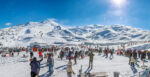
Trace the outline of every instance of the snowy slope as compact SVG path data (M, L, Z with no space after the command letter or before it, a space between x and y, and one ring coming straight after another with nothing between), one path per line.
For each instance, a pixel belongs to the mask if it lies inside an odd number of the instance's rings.
M150 36L150 32L142 30L128 26L114 25L110 26L100 25L91 25L85 26L71 27L67 27L60 24L50 19L49 19L42 22L31 22L24 24L19 25L3 29L0 30L0 41L3 45L4 46L14 47L19 46L26 46L30 44L32 42L48 43L51 44L55 42L73 42L71 43L79 42L77 43L86 42L98 42L107 41L105 42L111 41L115 42L116 41L128 41L132 40L136 41L143 40L149 40Z
M87 38L94 40L99 40L103 39L111 41L110 40L120 41L121 40L125 41L134 40L149 40L150 36L149 32L150 34L150 32L142 30L128 26L116 25L107 26L101 25L91 25L87 26L75 28L71 28L70 30L73 30L71 31L78 33L80 35L82 35L86 37Z
M32 42L49 43L60 42L64 42L71 41L73 40L69 38L80 38L84 39L84 38L77 36L75 36L75 34L71 32L71 31L55 22L54 21L49 19L50 20L48 20L41 22L29 22L29 23L16 26L3 29L0 30L0 42L6 46L21 46L19 45L24 46L26 46L30 44Z
M109 77L113 77L113 72L120 72L120 76L118 77L139 77L137 76L133 76L134 74L133 70L131 68L129 64L128 66L129 59L127 57L119 56L114 55L114 57L111 61L109 58L102 57L104 56L102 55L95 54L93 64L93 70L92 68L91 73L100 72L106 72L108 76ZM0 57L0 68L1 68L0 72L0 76L3 77L30 77L30 74L31 68L29 64L30 64L29 58L29 53L27 54L25 52L21 52L20 55L21 56L17 56L16 57L17 53L15 53L15 57L9 57L3 58L5 57ZM61 60L57 57L59 56L54 56L54 76L51 77L67 77L66 69L66 65L68 62L69 61L64 59L62 60ZM77 60L77 65L73 65L73 69L76 74L74 75L73 76L73 77L77 77L78 74L79 76L79 71L82 64L82 73L83 73L87 70L88 66L88 62L89 58L88 57L84 57L86 58L84 59ZM44 59L41 63L40 73L40 77L49 77L47 72L48 70L47 61L44 57ZM137 73L134 75L138 75L138 73L142 71L142 68L135 68L137 69ZM28 57L26 58L22 58L23 54L24 54L28 55ZM38 53L34 52L34 54L37 58L38 57ZM142 62L138 62L138 63L141 67L142 63ZM144 65L148 65L149 61ZM73 60L72 62L74 63ZM38 59L39 61L39 58Z

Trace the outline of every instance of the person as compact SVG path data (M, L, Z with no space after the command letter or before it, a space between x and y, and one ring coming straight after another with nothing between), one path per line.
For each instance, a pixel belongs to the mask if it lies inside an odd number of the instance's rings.
M138 58L142 57L141 56L141 50L138 50Z
M150 59L150 51L149 50L147 54L149 61Z
M106 57L105 58L109 57L108 56L109 52L110 51L106 50Z
M49 67L49 71L50 77L52 75L54 71L53 72L54 61L53 56L54 55L50 54L48 56L47 62Z
M77 58L78 52L76 50L74 58L74 64L77 64Z
M33 56L33 52L31 50L30 54L30 58L34 57Z
M42 55L42 51L40 49L39 53L39 57L43 56Z
M34 57L33 60L31 58L31 64L30 62L31 70L31 77L35 77L37 76L40 77L38 75L40 71L40 63L43 59L42 57L41 60L37 61L36 57Z
M110 52L110 58L113 58L114 49L111 49Z
M93 52L90 52L88 56L89 56L89 69L90 67L93 68L93 59L94 55Z
M14 52L12 50L12 57L14 57Z
M68 59L71 59L72 52L70 50L68 53Z
M133 68L134 67L135 61L133 54L130 58L130 64Z
M72 77L72 73L75 74L72 68L72 63L70 58L69 61L67 65L67 77Z
M134 59L137 59L137 53L135 49L133 52L133 55Z
M60 55L61 61L63 59L64 55L64 51L61 50Z
M102 48L98 48L100 49L97 51L99 51L99 55L101 55L102 51Z
M141 53L141 59L143 62L146 57L146 55L145 51Z

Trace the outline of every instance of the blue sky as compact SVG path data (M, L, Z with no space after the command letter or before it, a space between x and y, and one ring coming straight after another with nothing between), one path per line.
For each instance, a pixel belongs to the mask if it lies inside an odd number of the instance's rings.
M144 29L150 30L150 4L149 6L150 0L124 0L124 2L119 5L115 4L117 3L112 1L114 0L0 0L0 28L4 28L10 26L21 24L31 21L41 21L45 20L49 18L53 18L57 20L57 22L58 22L64 25L78 26L79 25L99 24L108 25L117 24L128 25Z

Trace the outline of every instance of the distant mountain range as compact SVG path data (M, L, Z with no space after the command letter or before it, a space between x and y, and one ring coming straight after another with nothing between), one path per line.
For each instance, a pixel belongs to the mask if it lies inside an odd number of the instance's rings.
M150 33L149 31L145 31L140 29L128 26L116 25L107 26L103 25L90 25L84 26L70 27L72 26L67 27L60 24L50 19L40 22L28 22L28 23L6 28L0 30L0 41L3 45L4 46L15 47L22 46L26 46L33 42L46 43L50 44L57 43L74 43L93 42L98 43L105 42L109 42L128 41L133 41L146 40L150 40Z

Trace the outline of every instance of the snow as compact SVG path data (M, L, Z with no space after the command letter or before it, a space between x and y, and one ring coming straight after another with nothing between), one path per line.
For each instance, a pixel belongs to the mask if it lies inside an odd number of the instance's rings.
M135 41L150 40L150 31L146 31L136 28L128 26L120 25L113 25L109 26L103 25L93 25L81 26L73 27L69 26L65 26L54 21L54 19L47 19L47 20L40 22L29 22L25 24L18 25L11 27L5 28L0 30L0 43L4 44L3 45L3 47L12 47L23 46L25 47L29 45L30 43L35 42L45 43L46 42L50 44L52 44L55 42L65 42L63 43L71 42L75 42L82 43L87 42L104 43L113 42L117 42L122 41L120 42L131 41ZM104 41L101 41L102 40Z
M145 43L143 44L139 44L127 47L128 48L141 50L150 50L150 43Z
M90 25L86 26L70 27L64 26L58 23L51 19L49 19L42 22L30 22L28 23L15 26L6 28L0 30L0 43L4 44L3 45L2 47L25 47L29 45L34 42L42 43L53 44L57 42L63 42L67 44L76 44L74 45L80 44L86 42L98 44L115 43L116 45L110 47L112 47L117 48L121 42L140 41L148 41L150 37L150 32L128 26L116 25L107 26L103 25ZM101 55L96 54L95 52L93 70L92 68L91 73L102 72L106 72L109 77L113 77L113 73L116 72L120 72L120 76L123 77L129 77L137 74L143 70L140 68L135 68L137 69L137 73L135 74L128 63L129 63L129 58L127 57L114 55L114 58L111 60L106 58ZM18 56L17 57L15 53L15 57L7 57L5 58L0 56L0 76L3 77L30 77L30 67L29 62L30 64L29 57L29 53L27 54L28 56L27 58L22 58L23 54L27 53L23 52ZM55 61L54 69L55 69L54 73L54 77L66 77L66 70L64 69L66 64L67 64L68 60L60 60L57 55L54 57ZM85 72L88 67L88 57L83 58L85 59L81 59L77 61L78 63L77 65L73 65L73 70L74 70L76 74L72 76L76 77L79 73L79 71L82 64L83 68L83 71L81 72ZM131 48L145 50L150 50L150 43L143 43L136 45L127 47L127 48ZM46 65L46 59L44 59L41 64L41 70L39 75L42 77L48 77L46 76L47 74L48 68ZM149 66L150 61L144 64L148 66ZM138 64L140 65L138 66L142 66L141 60ZM38 58L37 54L39 53L34 53ZM61 68L57 68L61 66L65 66Z
M100 72L106 72L109 77L113 77L113 73L116 72L120 72L120 77L129 77L135 75L139 74L138 73L134 74L129 64L129 58L122 56L120 56L114 55L114 58L111 60L108 58L103 57L103 55L98 55L96 52L94 57L93 70L92 68L91 73ZM0 75L2 77L30 77L30 67L29 62L30 64L29 57L25 58L22 58L23 54L27 54L25 52L21 52L19 56L12 57L8 57L4 58L0 57ZM67 74L65 69L64 69L66 64L67 64L68 60L64 59L62 61L57 57L59 56L54 56L55 63L54 64L54 73L53 77L68 77L66 76ZM76 74L74 75L73 76L73 77L77 77L77 74L78 76L81 65L82 65L82 72L85 72L88 67L88 57L86 57L83 59L77 60L77 65L73 65L73 69ZM47 77L48 66L46 66L46 59L44 59L41 63L40 77ZM136 72L139 72L143 70L140 68L135 68L139 71ZM37 57L38 53L36 52L34 52L35 56ZM145 63L145 65L149 65L150 61L147 63ZM140 67L142 64L143 63L139 63ZM58 67L63 66L65 66L61 68ZM27 55L29 56L29 52ZM73 60L72 62L74 63ZM15 55L17 55L16 53Z
M30 77L30 73L29 70L30 72L29 63L27 59L20 58L21 56L18 57L10 57L4 58L0 57L1 60L0 65L1 70L0 71L0 76L3 77Z

